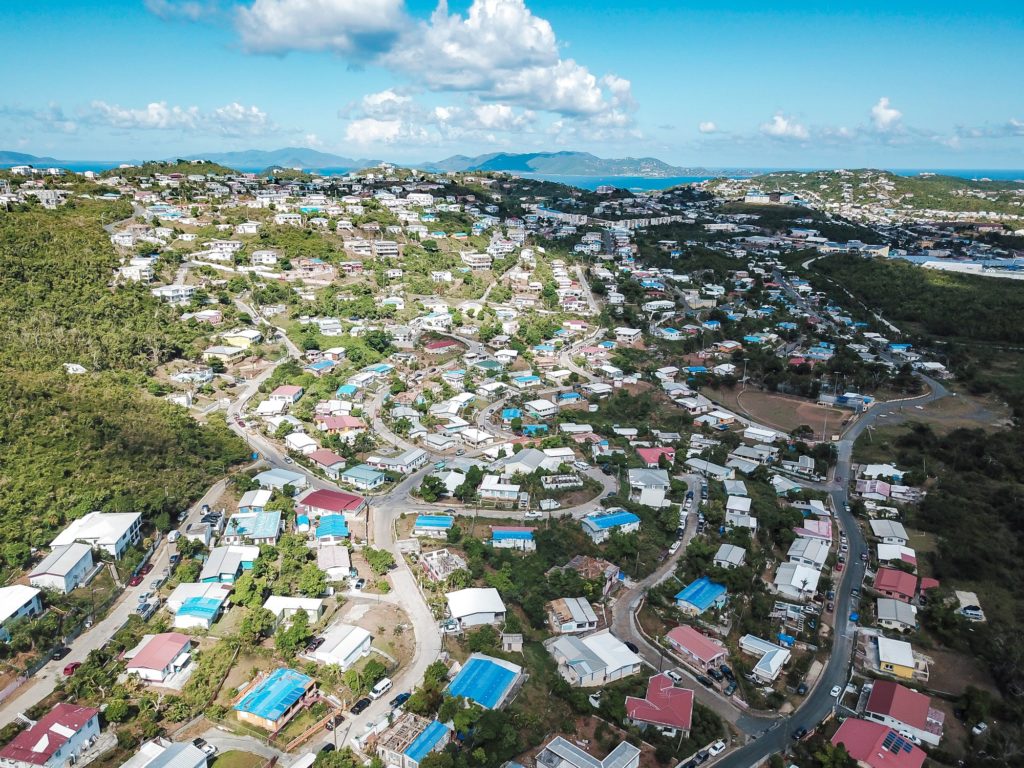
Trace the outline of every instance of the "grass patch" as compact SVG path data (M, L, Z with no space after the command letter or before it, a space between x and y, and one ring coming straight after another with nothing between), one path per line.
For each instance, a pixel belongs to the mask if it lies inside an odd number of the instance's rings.
M263 757L255 754L236 750L232 750L219 755L215 759L211 765L211 768L258 768L263 765L266 761Z

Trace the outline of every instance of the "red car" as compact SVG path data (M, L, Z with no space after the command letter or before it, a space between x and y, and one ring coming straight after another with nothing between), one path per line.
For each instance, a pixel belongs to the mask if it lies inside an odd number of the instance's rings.
M63 672L64 676L70 676L74 675L75 671L82 665L82 662L71 662L64 667Z
M835 571L838 572L842 572L845 566L842 562L840 562L835 565Z
M138 586L142 583L143 579L143 575L139 574L134 576L129 580L128 585L133 587Z
M143 576L148 575L152 571L154 567L152 563L147 563L140 569L139 573Z

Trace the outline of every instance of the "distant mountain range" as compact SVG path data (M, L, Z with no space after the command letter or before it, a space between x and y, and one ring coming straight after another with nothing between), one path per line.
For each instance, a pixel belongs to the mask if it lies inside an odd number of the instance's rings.
M380 160L366 159L354 159L303 147L288 147L275 150L251 150L228 152L212 152L186 156L181 159L196 160L204 159L237 169L261 169L273 167L292 168L300 168L306 170L334 169L341 170L351 170L369 167L379 164Z
M0 167L5 166L28 165L51 165L60 162L50 157L41 157L19 152L0 150Z
M571 176L627 176L652 178L712 175L706 168L679 168L652 157L607 159L589 153L564 151L527 153L493 153L476 156L455 155L442 160L400 165L431 171L494 171ZM288 147L274 150L254 150L198 153L181 157L187 160L207 160L238 170L260 170L273 167L344 171L372 167L379 164L381 160L347 157L303 147ZM0 166L27 164L34 165L58 165L64 161L22 153L0 151Z
M453 171L502 171L516 173L532 173L571 176L619 176L652 177L697 176L710 175L705 168L684 168L671 165L652 157L607 159L583 152L563 151L559 152L519 153L493 153L472 157L456 155L437 162L427 161L418 166L426 170Z

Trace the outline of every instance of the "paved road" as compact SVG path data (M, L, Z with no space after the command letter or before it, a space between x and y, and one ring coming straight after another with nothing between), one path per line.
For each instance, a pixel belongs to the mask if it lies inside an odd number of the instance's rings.
M836 589L832 652L816 686L793 714L779 718L756 740L728 754L715 764L723 768L749 768L770 755L785 751L792 742L791 733L799 727L812 729L835 708L836 700L829 694L833 685L845 686L848 681L856 628L849 620L850 611L856 604L849 591L863 583L866 566L861 560L862 553L868 553L868 545L855 518L845 508L848 502L848 485L850 481L853 446L859 436L880 418L901 412L907 406L923 405L948 396L949 392L942 384L930 378L921 376L931 389L928 394L907 400L879 403L853 422L837 443L838 458L831 482L816 486L829 492L840 526L847 532L849 545L848 564Z
M164 538L150 561L154 566L153 572L136 587L127 586L104 619L82 634L70 644L71 652L63 659L50 662L45 666L0 707L0 723L10 723L17 714L37 704L52 693L58 681L62 680L64 666L72 662L84 662L90 652L103 647L137 609L140 594L153 591L151 584L169 564L169 546ZM211 504L223 493L227 480L223 479L215 483L191 509L183 526L191 522L198 522L202 505Z

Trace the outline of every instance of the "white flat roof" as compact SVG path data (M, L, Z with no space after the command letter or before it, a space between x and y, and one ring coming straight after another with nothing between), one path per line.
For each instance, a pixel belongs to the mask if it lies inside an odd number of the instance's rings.
M497 590L493 588L467 588L446 594L446 598L451 615L455 618L459 618L479 613L504 613L506 609Z
M94 511L71 522L51 543L51 548L73 543L79 540L84 540L94 542L100 546L116 544L125 534L141 517L141 513L134 512L128 513L105 513Z
M40 594L41 590L31 586L15 584L11 586L0 588L0 625L16 613L36 596Z

